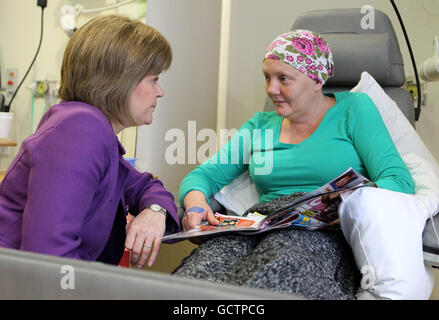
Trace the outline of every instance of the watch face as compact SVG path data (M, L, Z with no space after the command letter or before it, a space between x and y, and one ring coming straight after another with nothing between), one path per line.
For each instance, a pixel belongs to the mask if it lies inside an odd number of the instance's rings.
M152 211L161 213L165 215L166 216L167 211L159 205L155 204L150 205L149 207Z
M160 211L161 209L161 207L159 205L155 204L151 205L150 208L154 211Z

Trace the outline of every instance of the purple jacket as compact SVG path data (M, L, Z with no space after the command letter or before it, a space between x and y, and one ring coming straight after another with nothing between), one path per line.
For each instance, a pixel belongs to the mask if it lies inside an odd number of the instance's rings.
M10 165L0 186L0 246L53 255L95 261L105 247L110 235L119 203L126 213L136 215L149 205L156 203L165 208L169 213L167 221L167 233L180 231L180 224L176 213L177 209L172 194L166 191L161 181L154 179L151 174L138 172L121 156L126 152L119 142L110 122L99 109L81 102L62 102L49 109L43 117L36 132L24 140L18 153Z

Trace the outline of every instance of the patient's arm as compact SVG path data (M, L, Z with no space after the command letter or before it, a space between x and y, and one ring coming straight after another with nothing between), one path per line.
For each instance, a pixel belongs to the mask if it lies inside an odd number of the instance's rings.
M205 195L201 191L194 190L187 193L184 199L184 207L186 208L186 212L182 220L182 223L184 230L188 230L192 229L200 224L203 220L208 220L209 224L216 225L219 223L210 207L207 203Z

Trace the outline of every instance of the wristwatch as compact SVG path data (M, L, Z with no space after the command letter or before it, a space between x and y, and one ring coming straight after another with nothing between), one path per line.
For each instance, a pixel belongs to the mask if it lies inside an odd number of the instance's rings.
M155 212L159 212L164 215L166 216L167 212L168 211L159 205L157 204L153 204L149 206L148 207L148 208Z

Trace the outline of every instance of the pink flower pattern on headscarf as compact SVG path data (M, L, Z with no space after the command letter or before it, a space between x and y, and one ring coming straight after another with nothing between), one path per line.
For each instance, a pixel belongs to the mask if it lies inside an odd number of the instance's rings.
M324 54L324 53L329 51L329 48L326 43L323 39L319 37L315 37L314 40L314 41L319 48L322 53Z
M281 35L272 42L265 54L264 59L274 59L282 61L290 65L306 75L310 78L322 84L323 85L334 73L334 64L332 54L329 46L323 38L318 33L307 30L293 30L289 32Z
M307 55L307 56L312 55L315 53L313 41L309 40L305 38L293 38L291 42L292 45L299 51Z

